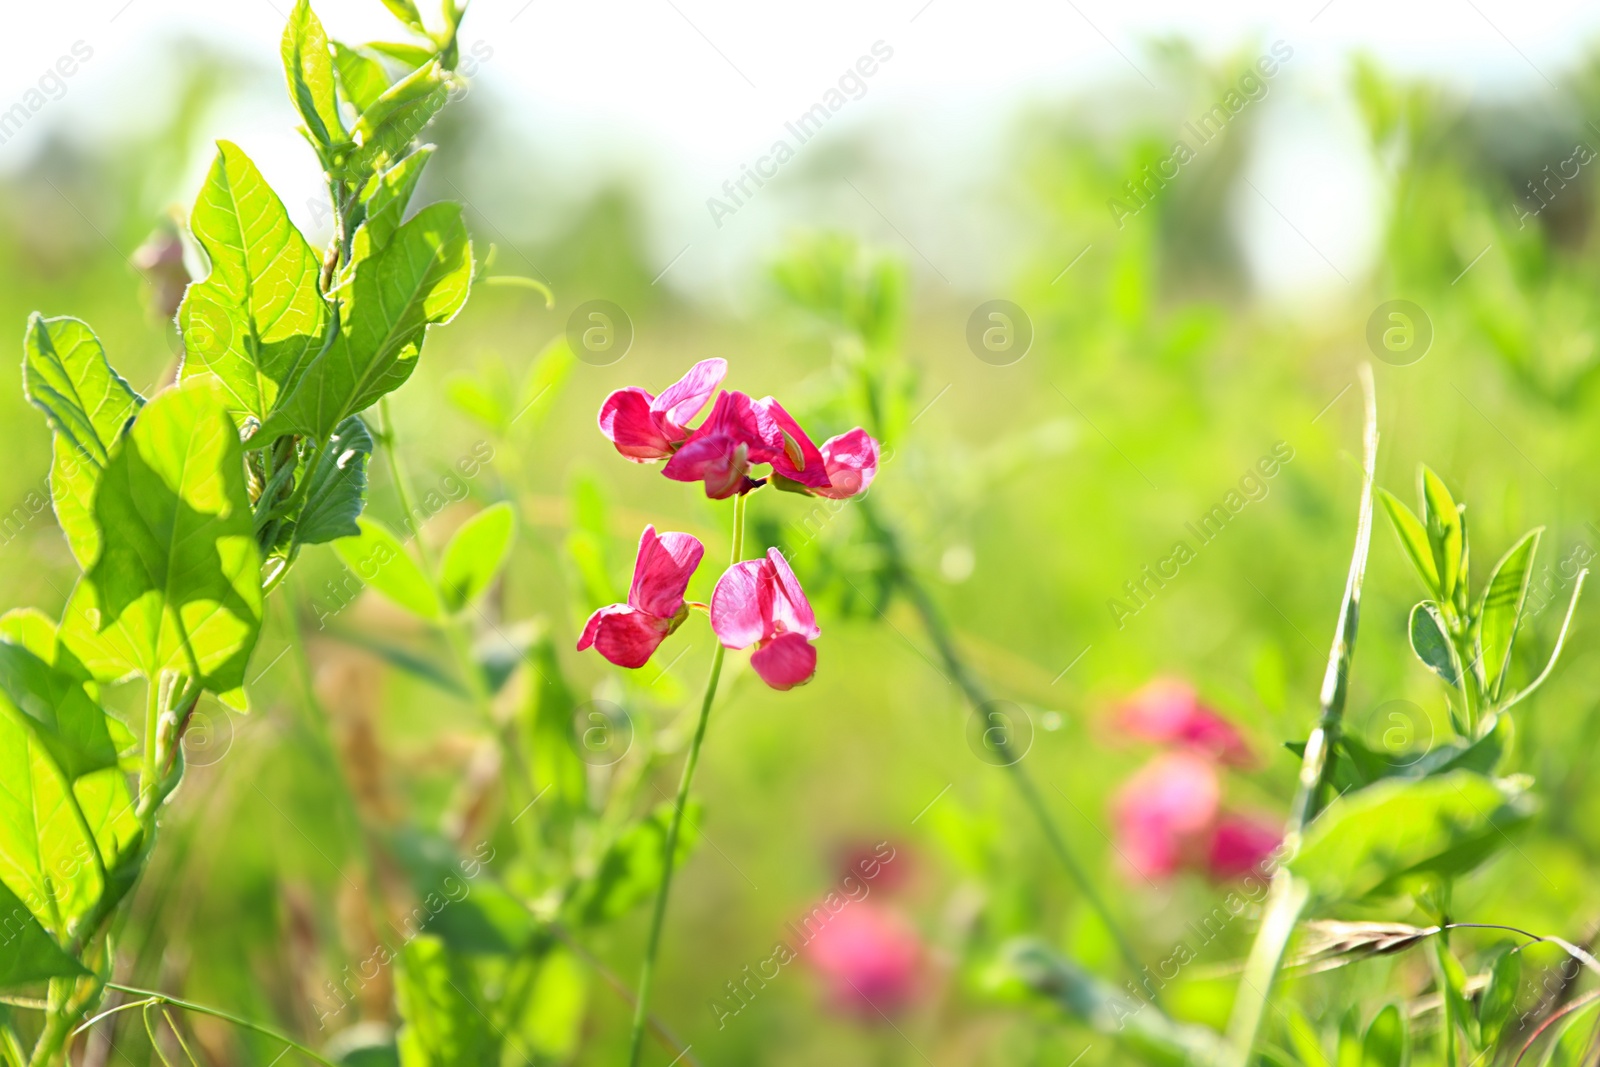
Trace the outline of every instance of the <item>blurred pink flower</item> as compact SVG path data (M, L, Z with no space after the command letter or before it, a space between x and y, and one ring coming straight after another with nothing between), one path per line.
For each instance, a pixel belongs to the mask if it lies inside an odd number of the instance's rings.
M1205 834L1218 815L1221 789L1216 770L1208 761L1192 753L1176 752L1158 756L1133 775L1118 791L1112 803L1118 850L1137 874L1147 878L1170 876L1194 859Z
M758 650L751 656L751 666L773 689L786 690L809 681L815 673L817 654L811 642L821 635L809 602L785 559L777 548L770 548L765 558L736 563L725 572L714 589L710 605L710 624L724 647L738 650L755 644Z
M806 947L806 956L826 981L831 1001L837 1008L875 1018L907 1006L916 995L924 948L915 930L895 913L862 900L849 903L818 930Z
M1205 860L1206 874L1215 881L1225 881L1244 876L1268 858L1282 841L1282 834L1278 826L1261 818L1236 814L1225 814L1212 830Z
M1184 682L1172 679L1158 679L1150 682L1124 700L1118 708L1117 727L1131 737L1160 744L1188 747L1229 766L1244 767L1254 765L1254 754L1241 732L1214 710L1201 703L1195 690Z
M657 397L640 388L630 387L611 393L602 404L598 419L600 429L623 456L640 463L667 458L672 455L673 448L690 436L686 424L700 412L726 374L727 364L722 358L699 361L679 380Z
M687 533L669 532L658 536L653 525L647 525L641 536L632 583L626 603L603 607L590 616L576 648L580 651L595 647L605 659L621 667L636 668L644 665L662 641L680 625L688 613L683 594L704 553L702 542Z

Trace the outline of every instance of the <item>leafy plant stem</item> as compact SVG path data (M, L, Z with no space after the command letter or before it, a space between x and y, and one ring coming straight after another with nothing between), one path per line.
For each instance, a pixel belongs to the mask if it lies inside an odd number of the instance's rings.
M639 1067L644 1035L649 1019L649 999L675 864L677 845L691 786L721 674L725 653L725 647L718 641L715 648L695 730L689 745L663 850L663 864L661 881L656 895L645 953L642 963L630 1039L628 1067ZM731 563L738 563L742 556L747 493L735 496Z
M248 1020L228 1012L154 991L108 982L105 987L149 999L152 1005L167 1005L217 1018L285 1044L306 1058L325 1067L339 1067L335 1063L274 1028Z

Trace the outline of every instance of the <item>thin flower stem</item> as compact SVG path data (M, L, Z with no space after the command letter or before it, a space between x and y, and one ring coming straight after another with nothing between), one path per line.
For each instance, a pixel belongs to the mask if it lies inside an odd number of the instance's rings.
M645 954L641 969L631 1033L628 1063L630 1067L639 1067L644 1035L649 1017L649 999L675 864L677 844L693 777L698 761L725 656L725 647L717 641L696 725L683 768L663 850L663 873L655 901ZM747 494L741 492L735 498L731 565L740 562L743 552L745 510Z
M154 1004L170 1005L184 1010L212 1016L280 1042L293 1049L301 1055L324 1067L339 1067L335 1063L278 1030L243 1018L224 1011L158 992L115 983L106 983L107 988L147 998Z

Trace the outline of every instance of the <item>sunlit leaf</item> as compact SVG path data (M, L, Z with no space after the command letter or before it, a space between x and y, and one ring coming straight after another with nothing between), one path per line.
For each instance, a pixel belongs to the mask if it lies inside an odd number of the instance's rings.
M443 68L435 61L425 61L422 65L391 86L361 114L353 132L359 147L352 153L348 168L352 175L362 177L406 155L410 146L448 101L450 84ZM373 48L387 51L386 46L374 44Z
M291 222L283 205L254 164L237 146L223 140L191 215L191 228L210 259L211 273L188 288L178 318L185 345L184 377L213 373L230 395L232 408L265 421L285 387L320 348L329 314L319 288L320 258Z
M1420 473L1423 505L1422 521L1439 581L1440 602L1457 603L1457 585L1466 580L1462 568L1465 538L1461 514L1448 489L1432 470L1424 466Z
M438 588L447 612L459 611L483 594L503 565L510 551L515 531L515 510L509 503L501 502L479 512L460 527L445 548L439 565Z
M1397 1004L1389 1004L1379 1011L1368 1028L1363 1041L1361 1067L1404 1067L1409 1057L1409 1029L1407 1020Z
M79 567L89 567L98 552L100 533L91 512L94 489L112 448L144 401L110 366L101 343L84 321L67 317L46 319L36 314L28 319L22 379L27 398L44 412L54 434L50 487L56 515Z
M5 951L0 953L0 990L18 987L56 977L74 977L89 973L61 949L17 897L0 882L0 932Z
M368 516L358 519L359 535L333 541L334 550L348 567L363 581L394 603L425 619L439 618L441 609L431 582L394 533L387 526Z
M396 1003L402 1022L398 1037L402 1067L450 1067L473 1064L499 1064L502 1043L483 1007L491 1004L467 960L449 951L441 939L425 934L410 940L400 953L396 977Z
M1427 592L1434 597L1443 597L1438 572L1426 530L1420 521L1403 502L1386 490L1379 490L1379 497L1392 521L1401 545L1417 572Z
M367 110L389 87L391 82L381 63L355 49L334 41L334 64L339 87L345 98L358 113Z
M1445 624L1433 601L1424 601L1414 606L1410 616L1409 629L1411 643L1413 650L1426 666L1452 687L1459 688L1461 683L1454 652L1445 631Z
M1479 642L1482 674L1485 688L1492 698L1497 698L1503 688L1514 642L1523 610L1543 527L1526 534L1497 563L1483 592L1478 611Z
M50 665L25 647L0 640L0 715L8 714L33 733L68 780L117 764L117 752L108 732L106 714L85 689L83 681Z
M424 144L372 179L362 201L364 222L356 232L352 243L351 262L356 263L387 247L404 220L407 209L423 171L434 151L434 146Z
M332 56L328 39L321 23L312 11L308 0L297 0L283 34L281 53L290 95L306 126L306 130L326 161L331 162L334 148L348 140L337 108Z
M414 0L382 0L383 4L393 14L410 28L419 33L426 33L426 29Z

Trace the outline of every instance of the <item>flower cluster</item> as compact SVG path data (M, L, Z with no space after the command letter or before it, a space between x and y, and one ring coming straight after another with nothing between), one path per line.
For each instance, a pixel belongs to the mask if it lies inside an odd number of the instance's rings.
M819 448L774 397L755 400L740 391L717 391L728 367L724 359L699 361L658 396L635 386L612 392L601 405L598 420L601 431L623 457L638 463L666 460L661 473L672 480L703 483L708 498L723 499L751 492L763 485L840 500L867 490L877 473L878 443L860 427L830 439ZM649 525L642 534L627 602L601 608L590 617L578 644L579 651L593 647L610 662L627 668L643 667L659 645L685 621L691 608L705 609L718 640L728 649L755 648L750 665L769 686L783 691L809 681L815 673L820 630L808 600L786 559L773 547L760 559L736 562L720 577L708 606L685 601L687 587L704 554L704 545L689 533L659 533ZM689 426L711 400L711 411L696 429ZM769 465L766 477L752 477L754 467Z
M1156 680L1131 695L1117 709L1115 725L1129 736L1171 748L1148 762L1120 788L1112 805L1119 851L1136 875L1146 878L1170 877L1182 870L1197 870L1217 882L1242 877L1268 857L1282 839L1278 830L1268 820L1227 810L1223 805L1219 766L1242 768L1254 765L1254 755L1241 732L1217 712L1201 703L1192 687L1174 680Z

